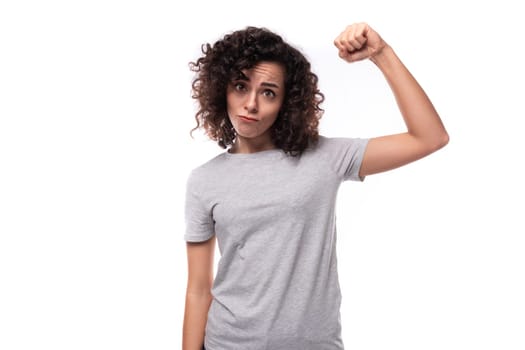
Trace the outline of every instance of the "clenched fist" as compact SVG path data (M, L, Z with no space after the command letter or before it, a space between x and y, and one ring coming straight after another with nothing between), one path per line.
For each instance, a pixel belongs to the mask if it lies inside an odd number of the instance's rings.
M381 52L385 48L386 44L376 31L375 31L366 23L356 23L348 26L334 41L335 46L338 48L340 57L348 62L353 62L369 58L372 58Z

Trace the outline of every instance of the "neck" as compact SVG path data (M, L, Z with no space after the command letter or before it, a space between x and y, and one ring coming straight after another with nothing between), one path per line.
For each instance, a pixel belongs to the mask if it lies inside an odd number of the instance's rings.
M233 145L230 149L230 153L254 153L268 150L277 148L270 139L258 140L252 139L248 139L238 136L237 137Z

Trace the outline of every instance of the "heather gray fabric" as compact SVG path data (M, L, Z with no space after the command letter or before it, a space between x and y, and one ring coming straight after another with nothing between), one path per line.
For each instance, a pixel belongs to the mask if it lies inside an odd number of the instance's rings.
M338 188L343 180L362 180L357 176L368 139L330 138L321 136L317 146L307 150L301 157L290 157L280 150L271 150L248 154L232 154L225 152L193 170L188 179L186 198L186 227L185 240L192 242L204 241L216 235L221 256L212 289L213 299L208 315L205 339L206 350L343 350L340 320L340 307L341 297L337 273L335 204Z

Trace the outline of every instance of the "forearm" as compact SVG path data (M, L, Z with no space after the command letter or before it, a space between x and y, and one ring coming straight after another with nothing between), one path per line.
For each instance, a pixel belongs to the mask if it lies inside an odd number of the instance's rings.
M212 299L211 293L195 293L187 292L186 295L185 310L183 327L182 350L201 350L203 345L208 312Z
M430 100L420 85L397 56L391 47L387 45L380 53L371 58L371 59L383 73L395 97L397 103L406 125L409 134L432 148L438 148L448 142L448 135L439 116Z

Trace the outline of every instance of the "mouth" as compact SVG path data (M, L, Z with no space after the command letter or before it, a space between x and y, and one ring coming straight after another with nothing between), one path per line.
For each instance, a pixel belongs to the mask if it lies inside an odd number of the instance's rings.
M248 117L246 116L239 115L239 117L238 115L239 119L250 122L252 122L259 121L257 119Z

